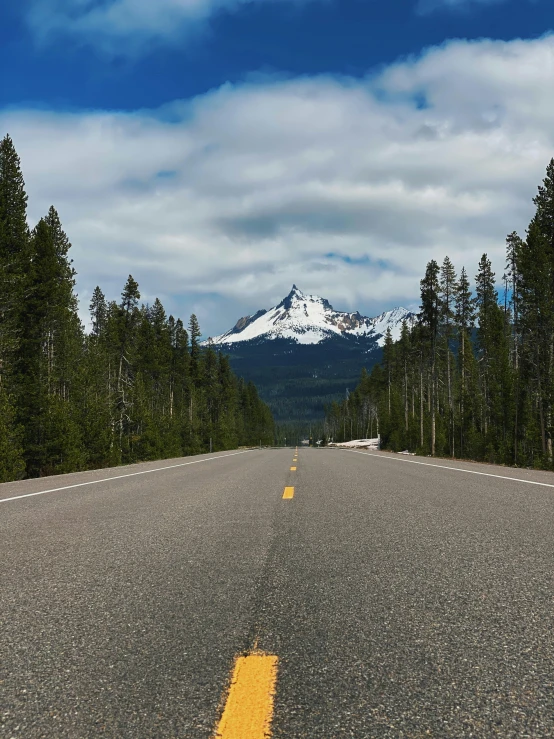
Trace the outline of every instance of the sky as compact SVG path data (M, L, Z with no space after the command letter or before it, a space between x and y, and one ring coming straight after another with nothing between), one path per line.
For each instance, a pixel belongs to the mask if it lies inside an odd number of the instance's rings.
M0 3L0 137L10 133L21 159L28 195L31 227L54 204L70 239L83 321L95 286L99 284L108 299L118 299L129 273L138 281L145 304L159 297L168 312L185 320L195 311L205 337L223 333L241 317L276 304L296 284L302 291L326 297L337 310L357 310L371 317L397 305L417 310L421 277L429 260L450 257L458 271L464 266L472 279L482 253L487 253L502 284L506 235L515 230L523 237L534 211L533 200L554 151L554 7L551 0L20 0Z

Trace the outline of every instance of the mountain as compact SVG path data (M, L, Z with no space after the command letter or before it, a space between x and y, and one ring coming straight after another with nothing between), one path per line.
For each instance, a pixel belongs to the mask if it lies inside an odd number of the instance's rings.
M262 398L271 408L276 421L305 429L312 422L320 421L324 415L324 406L343 399L346 391L355 388L363 366L369 371L381 358L385 335L389 326L395 340L399 337L403 320L414 321L414 314L400 307L385 312L374 318L365 317L358 312L337 312L326 299L317 296L304 294L294 285L289 294L276 306L239 319L233 328L204 342L229 355L232 369L247 380L255 383Z
M363 317L359 312L349 313L336 311L326 299L317 296L304 294L294 284L291 291L277 306L267 310L261 310L251 316L240 318L234 327L225 333L210 340L216 345L232 345L240 342L282 339L287 339L300 344L318 344L332 338L364 337L369 340L375 340L379 346L383 345L386 331L389 326L395 340L399 338L402 322L411 318L412 314L404 308L395 308L374 318Z

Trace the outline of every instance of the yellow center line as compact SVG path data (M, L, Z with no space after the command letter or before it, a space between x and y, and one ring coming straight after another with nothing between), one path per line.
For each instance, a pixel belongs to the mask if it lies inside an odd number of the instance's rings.
M296 469L296 466L291 466L290 469L290 471L296 471L297 467Z
M294 487L290 486L288 486L284 488L283 500L284 499L292 499L294 496Z
M223 713L213 736L222 739L268 739L271 735L271 726L278 660L277 656L259 653L236 658L229 692Z

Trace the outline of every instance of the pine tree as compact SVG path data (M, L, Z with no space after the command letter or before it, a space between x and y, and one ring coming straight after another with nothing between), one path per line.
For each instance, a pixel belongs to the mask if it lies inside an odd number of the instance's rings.
M21 334L19 310L25 299L23 280L28 267L29 256L28 252L29 234L26 212L27 206L27 196L19 159L11 138L7 135L0 143L0 382L9 387L14 358L19 346L19 339Z
M541 453L550 465L552 458L552 337L554 330L554 310L552 292L553 273L549 241L538 218L534 218L529 227L525 244L520 245L517 255L518 276L519 274L517 297L519 309L519 321L522 338L521 363L521 383L535 398L541 442Z
M90 304L90 311L92 323L92 334L98 337L103 331L105 327L107 316L107 305L105 297L99 286L96 286L93 292Z
M548 242L550 255L554 257L554 157L547 167L546 174L542 185L538 187L538 194L532 199L537 208L535 218L537 227Z
M495 287L495 275L492 269L491 262L484 253L479 263L479 270L475 279L476 283L476 302L479 326L477 331L478 345L480 352L479 359L481 363L481 372L484 403L482 410L482 427L484 435L487 436L490 419L490 408L491 384L490 368L492 353L491 349L494 320L493 310L497 305L498 296Z
M512 369L514 380L514 407L513 454L514 463L517 464L518 458L519 419L521 402L520 391L520 366L521 343L519 298L520 286L519 265L520 253L525 246L523 241L515 231L506 236L506 276L511 294L509 304L511 311L511 345L510 350Z
M393 344L394 344L391 330L389 325L386 331L384 340L383 351L383 365L385 369L387 377L387 412L390 417L391 411L392 376L393 370Z
M410 331L407 323L404 319L402 323L400 338L398 344L398 351L400 370L402 377L402 386L404 417L404 433L405 442L401 446L405 446L409 444L409 372L411 356L411 352ZM365 368L363 368L360 383L360 390L364 395L369 381Z
M472 347L469 337L474 326L475 316L475 306L470 289L470 285L465 268L462 267L459 280L456 286L455 299L455 322L458 332L460 387L460 453L463 457L464 449L464 441L466 426L466 412L468 405L466 376L467 372L466 349L472 354Z
M437 342L442 311L442 304L440 296L439 267L434 259L427 264L425 276L421 282L421 303L419 317L419 321L423 331L423 336L426 341L429 361L429 397L431 429L431 455L435 456L437 399L436 378L436 356Z
M33 232L30 244L31 262L24 284L26 298L20 310L22 335L15 364L16 376L18 422L25 428L25 453L28 475L33 476L79 468L83 461L83 453L72 393L82 349L81 325L77 315L77 303L74 293L74 272L68 259L69 243L55 211L51 209L47 217L40 220Z
M190 318L189 325L190 351L190 369L193 382L198 383L200 379L199 354L200 356L200 341L201 333L196 315L192 314Z
M121 300L119 306L119 351L117 377L116 401L118 417L116 423L119 434L119 452L123 455L128 447L123 445L129 442L128 435L131 423L130 415L132 403L131 397L134 378L133 365L131 354L134 343L136 329L139 319L138 303L140 296L138 284L130 274L121 295Z
M440 277L440 301L441 319L443 339L443 348L446 356L447 364L447 387L448 401L450 448L451 457L455 457L454 420L454 404L452 382L452 356L450 345L452 338L452 330L455 317L456 277L455 269L448 256L444 258L441 268Z
M548 298L543 306L543 328L542 341L547 357L543 359L546 387L541 388L541 433L548 465L552 467L553 459L552 439L553 431L552 407L553 401L552 395L553 391L552 384L554 380L554 330L553 326L554 280L554 157L548 164L543 184L538 187L538 192L533 201L536 206L536 213L529 228L529 232L534 240L540 241L545 239L548 264L544 263L544 269L549 280Z

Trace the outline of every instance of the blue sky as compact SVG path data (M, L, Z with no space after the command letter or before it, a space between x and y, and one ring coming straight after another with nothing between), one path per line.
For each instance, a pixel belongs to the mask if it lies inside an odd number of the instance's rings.
M182 34L151 36L146 30L113 38L108 33L77 33L68 26L45 39L29 25L33 7L55 8L78 3L26 2L4 4L0 11L0 66L11 69L0 89L0 104L41 104L55 107L124 109L155 108L169 101L199 95L228 81L239 82L252 71L261 70L294 75L332 73L363 77L371 69L452 38L492 38L505 40L538 37L553 26L554 9L550 0L465 0L452 4L440 2L426 6L410 0L315 0L303 2L262 0L245 4L237 10L221 9L191 31L183 24Z
M501 278L505 235L516 228L522 235L532 213L532 198L553 153L554 8L548 0L131 0L26 0L0 4L0 136L9 131L21 156L30 197L29 218L36 221L51 202L56 205L72 243L83 316L93 287L98 283L114 298L130 272L139 280L145 301L159 296L170 311L184 317L196 310L206 336L226 330L238 318L283 297L293 284L328 298L338 309L359 309L371 315L398 304L417 305L419 280L427 260L447 255L474 275L479 255L487 250Z

